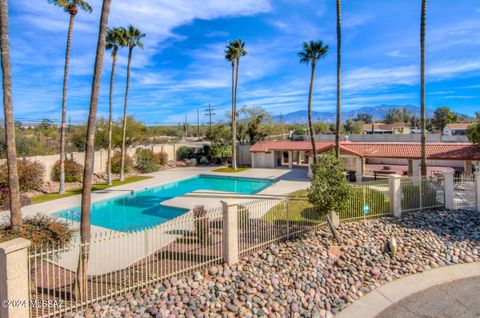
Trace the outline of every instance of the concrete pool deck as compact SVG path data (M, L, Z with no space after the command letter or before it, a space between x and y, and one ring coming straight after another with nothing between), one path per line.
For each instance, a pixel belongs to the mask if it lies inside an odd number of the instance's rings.
M307 188L310 183L307 178L307 169L250 169L237 173L220 173L212 172L219 167L187 167L167 170L149 174L153 178L115 187L92 193L92 203L110 199L127 194L133 191L138 191L202 174L222 176L261 178L277 180L274 184L255 194L249 195L216 191L196 191L161 203L171 206L190 209L199 205L204 205L207 209L220 207L222 200L233 199L239 203L255 200L264 197L272 197L286 194L298 190ZM192 230L184 227L192 225L187 222L178 222L174 219L157 226L153 231L128 233L116 231L93 225L91 227L93 240L90 246L91 260L88 270L89 275L99 275L122 269L149 255L160 248L174 241L179 237L182 230ZM46 215L80 206L81 194L69 197L24 207L22 211L25 218L37 215ZM71 248L61 252L52 263L68 270L74 271L78 262L79 249L78 244L72 244ZM271 205L275 205L276 200L270 200L269 204L253 211L252 217L259 218L263 216ZM78 242L79 234L77 230L73 236L72 241ZM72 227L76 228L80 223L72 221ZM132 251L123 255L123 250ZM138 246L145 247L138 250ZM5 210L2 214L9 213Z
M279 168L273 169L264 169L254 168L236 173L221 173L213 172L218 166L198 166L194 167L188 167L176 168L157 172L145 175L153 177L149 179L109 188L104 190L92 192L92 203L108 200L120 196L125 195L133 191L139 191L154 187L174 181L192 177L201 174L207 174L237 177L265 178L278 180L275 184L261 191L254 195L247 196L243 196L242 201L247 200L253 200L265 195L283 195L298 190L307 188L310 183L307 174L307 169L297 168L292 170ZM222 193L209 191L201 193L201 199L196 195L199 193L190 193L164 202L161 204L182 208L186 208L190 209L196 206L203 205L207 208L211 208L220 206L220 201L230 198L238 198L239 195L232 193ZM81 194L23 207L22 210L23 217L32 217L36 215L49 215L53 213L68 210L80 206L81 200ZM92 234L109 230L105 228L92 225ZM0 214L0 219L8 218L8 211L2 211Z

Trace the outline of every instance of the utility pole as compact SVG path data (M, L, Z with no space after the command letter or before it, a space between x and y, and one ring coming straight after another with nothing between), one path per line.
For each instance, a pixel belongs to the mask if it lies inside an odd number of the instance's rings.
M199 113L199 109L197 106L197 141L201 140L200 139L200 124Z
M208 104L208 108L204 111L206 111L205 115L209 117L209 127L211 131L212 128L212 116L216 115L216 113L214 113L214 110L216 110L212 108L210 104Z
M185 114L185 121L184 125L185 135L185 141L187 141L188 135L188 121L187 114Z
M283 117L283 113L280 114L281 128L281 139L284 139L284 124Z

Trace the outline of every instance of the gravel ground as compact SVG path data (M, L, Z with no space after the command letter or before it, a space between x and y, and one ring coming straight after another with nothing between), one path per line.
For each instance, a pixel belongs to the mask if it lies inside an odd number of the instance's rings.
M383 218L342 224L337 230L345 244L338 247L327 229L321 228L292 240L278 243L245 257L235 266L218 265L182 278L173 278L150 288L145 288L110 301L94 304L91 308L75 313L68 313L67 317L223 317L330 317L373 289L402 276L416 273L442 266L480 261L480 218L477 213L469 211L436 211L406 214L401 219ZM398 253L393 258L386 248L387 241L394 236L398 246Z

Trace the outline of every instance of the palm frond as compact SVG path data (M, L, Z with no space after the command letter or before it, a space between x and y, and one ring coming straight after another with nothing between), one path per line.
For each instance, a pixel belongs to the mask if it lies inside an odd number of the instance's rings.
M297 54L299 58L300 63L304 63L307 64L311 63L315 64L319 60L324 58L327 54L329 49L329 45L324 45L321 40L316 41L312 41L308 42L303 42L302 46L303 50Z
M92 12L92 8L89 3L83 0L75 0L77 6L85 12L90 13Z

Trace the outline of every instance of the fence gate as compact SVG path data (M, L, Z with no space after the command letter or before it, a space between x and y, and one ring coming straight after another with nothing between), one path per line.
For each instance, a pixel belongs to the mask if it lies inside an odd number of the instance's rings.
M454 192L453 205L455 209L475 210L475 188L474 175L460 175L454 179Z

